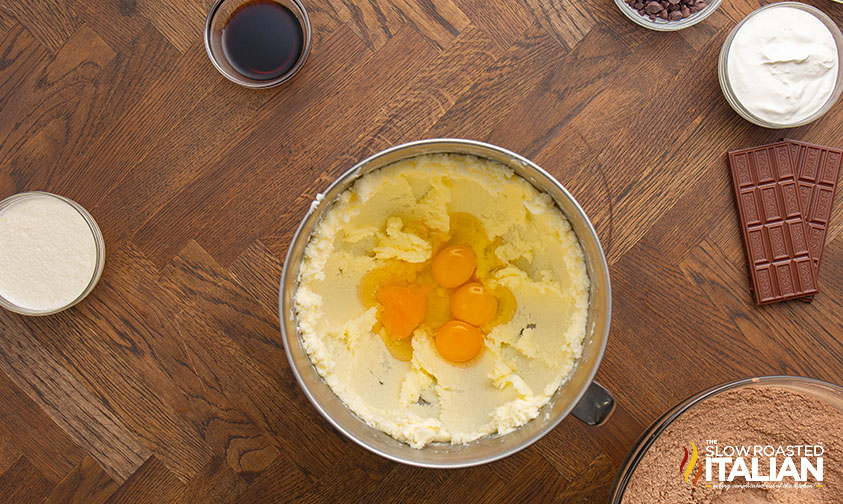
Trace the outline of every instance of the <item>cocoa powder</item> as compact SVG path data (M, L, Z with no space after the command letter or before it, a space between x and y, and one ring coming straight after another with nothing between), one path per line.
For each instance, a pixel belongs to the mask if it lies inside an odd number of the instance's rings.
M726 504L782 503L787 504L840 504L843 500L843 410L832 406L810 394L774 385L753 385L724 392L709 398L690 408L672 423L650 447L636 467L623 497L623 504L687 503ZM708 440L717 440L717 446L771 446L823 445L823 480L819 485L810 474L807 488L740 488L734 485L759 485L740 477L731 482L732 488L718 488L717 463L710 483L706 481L705 458ZM689 482L685 481L683 472L684 447L692 453L691 441L699 449L699 460L691 472ZM760 474L768 474L769 456L759 458ZM703 469L696 485L692 482L701 465ZM785 456L776 456L777 467L781 468ZM800 456L792 458L799 470ZM794 479L785 477L783 483L794 483ZM809 458L815 464L817 458Z

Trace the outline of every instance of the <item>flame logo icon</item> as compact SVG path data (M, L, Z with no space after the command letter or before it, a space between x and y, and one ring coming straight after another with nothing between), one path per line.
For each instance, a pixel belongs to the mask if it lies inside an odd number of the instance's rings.
M679 465L679 472L683 477L686 483L691 485L696 486L701 475L703 467L702 461L699 458L699 453L697 447L693 442L689 442L691 447L690 460L689 459L689 452L687 447L683 447L684 454L682 460ZM697 471L692 481L690 478L695 465L699 465Z

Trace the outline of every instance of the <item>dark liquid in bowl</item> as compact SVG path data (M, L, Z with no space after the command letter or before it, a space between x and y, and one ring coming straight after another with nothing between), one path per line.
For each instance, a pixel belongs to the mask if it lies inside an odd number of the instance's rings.
M293 12L286 7L272 0L254 0L239 7L231 14L222 31L221 41L223 52L227 60L237 72L246 77L256 80L271 80L288 72L296 63L302 52L304 35L301 25Z

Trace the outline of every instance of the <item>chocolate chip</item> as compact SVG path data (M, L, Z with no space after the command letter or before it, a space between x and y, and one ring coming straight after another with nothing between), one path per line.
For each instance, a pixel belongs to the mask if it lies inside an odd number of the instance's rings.
M707 0L625 0L627 4L634 9L641 15L649 18L654 21L661 19L671 21L678 21L688 17L701 11L708 6Z

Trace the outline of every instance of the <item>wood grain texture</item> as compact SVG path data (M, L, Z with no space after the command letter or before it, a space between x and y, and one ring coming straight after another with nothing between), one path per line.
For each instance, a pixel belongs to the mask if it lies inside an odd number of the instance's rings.
M119 485L106 474L96 461L86 455L77 466L60 482L51 491L44 504L103 504L117 489Z
M77 14L71 2L62 2L58 3L47 0L9 0L5 3L17 20L44 45L54 51L62 47L67 41L80 24Z
M4 312L0 312L0 318L3 322L0 340L0 369L21 388L23 392L52 418L87 453L102 464L104 469L115 479L123 481L141 465L148 453L131 433L126 431L122 424L109 409L64 366L36 340L30 329ZM40 431L35 430L27 435L33 437L42 435ZM46 453L37 453L32 457L43 457Z
M29 462L26 456L22 456L8 469L0 477L0 502L12 504L26 502L38 502L44 499L52 489L53 485L36 467Z
M63 479L80 461L84 453L70 437L35 403L15 384L4 375L0 375L0 395L3 399L0 409L0 432L7 441L7 448L13 443L16 448L28 454L30 461L46 478L55 483Z
M811 125L783 133L756 128L738 117L723 99L717 81L716 59L728 31L761 0L726 1L707 21L674 35L638 28L605 0L314 0L306 2L314 29L312 55L299 76L275 89L255 91L239 88L216 73L206 55L200 31L211 0L0 0L0 198L25 190L47 190L74 198L90 210L104 232L109 257L100 283L87 300L59 315L30 319L0 310L0 502L54 503L495 502L604 502L623 457L647 425L678 401L710 385L750 375L790 373L843 382L843 190L837 194L815 301L753 307L725 156L726 151L789 137L842 146L843 105ZM394 464L341 437L312 407L295 382L279 340L277 291L287 246L310 201L343 171L368 155L401 142L436 136L472 138L502 145L537 161L571 191L591 218L609 258L614 298L612 335L597 379L612 390L619 404L609 424L592 429L570 418L525 451L486 466L456 471L433 471ZM809 0L842 24L843 6L823 0Z

